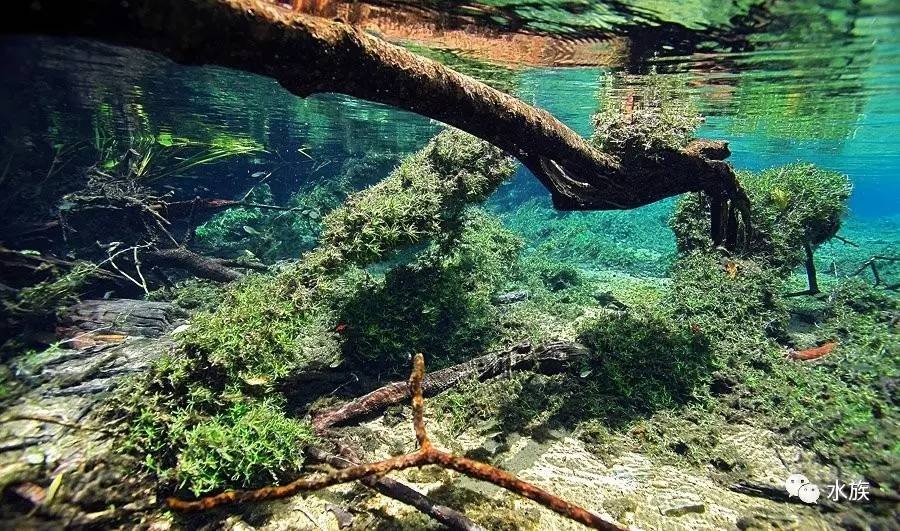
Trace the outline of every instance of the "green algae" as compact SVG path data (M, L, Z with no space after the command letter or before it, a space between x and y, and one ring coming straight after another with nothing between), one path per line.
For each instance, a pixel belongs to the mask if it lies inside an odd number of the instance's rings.
M110 404L110 414L126 417L125 437L130 451L142 455L148 468L198 495L230 486L251 486L294 470L303 462L298 443L309 440L311 433L308 422L287 418L279 383L303 370L324 369L360 360L397 370L398 357L439 344L440 330L450 322L458 326L457 343L450 343L447 358L468 356L483 347L496 314L490 303L494 288L518 252L519 241L484 213L463 214L467 203L481 201L511 174L512 168L500 151L465 134L448 130L394 171L385 181L353 196L323 219L322 243L295 263L274 274L252 274L231 285L214 311L201 311L178 337L178 349L158 362L147 377L136 381ZM430 244L415 260L396 265L384 275L362 269L417 244ZM372 301L396 310L397 321L379 319L384 307L373 310ZM240 459L229 458L243 444L251 446L253 454ZM421 324L418 333L402 329L413 318Z

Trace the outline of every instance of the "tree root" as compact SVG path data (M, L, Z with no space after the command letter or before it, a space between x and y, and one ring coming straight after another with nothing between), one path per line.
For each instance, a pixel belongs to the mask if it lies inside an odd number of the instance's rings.
M181 511L208 510L222 505L255 502L289 497L299 492L316 490L343 483L382 476L390 472L429 465L437 465L496 485L534 501L565 517L595 529L620 530L624 528L527 482L521 480L512 474L489 465L442 451L433 447L425 429L423 388L424 372L424 357L417 353L413 360L413 368L408 384L412 397L413 423L419 449L415 452L372 463L351 466L328 473L302 478L282 486L271 486L249 491L231 491L191 501L168 497L167 503L170 508Z
M434 396L467 379L474 378L484 380L497 375L506 370L521 370L539 367L550 372L558 372L568 363L587 354L587 348L577 343L565 342L554 342L535 348L526 342L503 351L487 354L467 361L426 375L423 382L423 391L426 396ZM377 413L388 407L401 403L410 397L409 387L406 382L401 381L388 384L350 402L340 406L324 410L315 415L312 422L317 433L323 433L327 428Z

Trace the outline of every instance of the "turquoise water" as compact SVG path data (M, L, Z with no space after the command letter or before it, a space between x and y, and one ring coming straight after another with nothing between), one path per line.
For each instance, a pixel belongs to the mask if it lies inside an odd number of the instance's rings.
M21 198L43 199L48 207L76 184L64 170L43 177L60 145L73 147L72 167L89 162L86 148L99 129L110 128L118 135L148 134L200 140L224 135L257 143L264 151L178 172L157 184L181 196L240 197L259 180L255 175L272 172L266 182L280 204L305 185L335 179L347 163L377 152L387 157L386 168L423 145L441 126L435 121L399 110L334 94L295 98L271 80L218 68L179 66L151 54L86 42L35 38L8 38L0 43L0 58L7 74L0 88L0 160L8 167L0 207L9 220L35 213ZM722 44L722 29L690 53L665 43L617 68L498 68L524 101L546 109L584 136L592 134L591 118L599 109L598 91L608 79L623 71L655 71L681 77L684 97L693 98L707 119L697 135L730 141L733 167L755 171L800 160L848 174L854 184L848 224L862 231L866 224L879 234L880 251L890 251L897 244L896 219L900 214L900 92L900 41L897 36L897 10L888 2L858 7L802 8L776 3L773 10L784 22L769 22L759 31L739 35L742 44ZM654 252L671 253L673 243L665 226L670 201L628 213L570 214L584 224L632 224L621 236L622 241L640 232L639 225L650 226L661 242ZM547 192L521 167L511 184L504 186L488 204L511 221L524 203L542 209L527 211L549 222L560 215L547 209ZM644 12L665 22L673 15L663 8ZM599 27L619 20L606 14L592 22ZM356 187L377 182L384 174L371 174ZM533 248L546 241L536 233L529 242ZM639 77L614 85L621 92ZM565 238L558 233L553 241L564 245ZM537 20L548 14L529 11Z

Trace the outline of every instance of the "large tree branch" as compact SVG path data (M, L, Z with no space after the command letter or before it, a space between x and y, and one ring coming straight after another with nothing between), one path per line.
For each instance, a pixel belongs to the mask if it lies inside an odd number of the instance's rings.
M304 97L314 93L336 92L407 109L465 130L506 150L526 165L550 191L556 208L570 210L599 210L632 208L689 191L706 191L717 197L740 198L732 170L720 160L727 155L727 146L722 142L666 152L625 163L594 148L591 144L546 112L443 66L346 25L296 13L278 4L260 0L43 0L13 0L5 6L0 28L3 33L22 32L83 37L152 50L186 64L213 64L247 71L276 79L291 92Z

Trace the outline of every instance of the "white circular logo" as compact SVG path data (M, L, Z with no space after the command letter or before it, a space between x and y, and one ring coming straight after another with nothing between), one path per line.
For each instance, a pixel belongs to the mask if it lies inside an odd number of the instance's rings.
M810 504L816 503L820 495L820 490L816 485L811 483L807 483L799 488L798 493L799 498L804 502Z
M785 488L790 496L797 496L798 492L801 487L810 483L808 479L804 475L800 474L791 474L787 479L785 483Z

